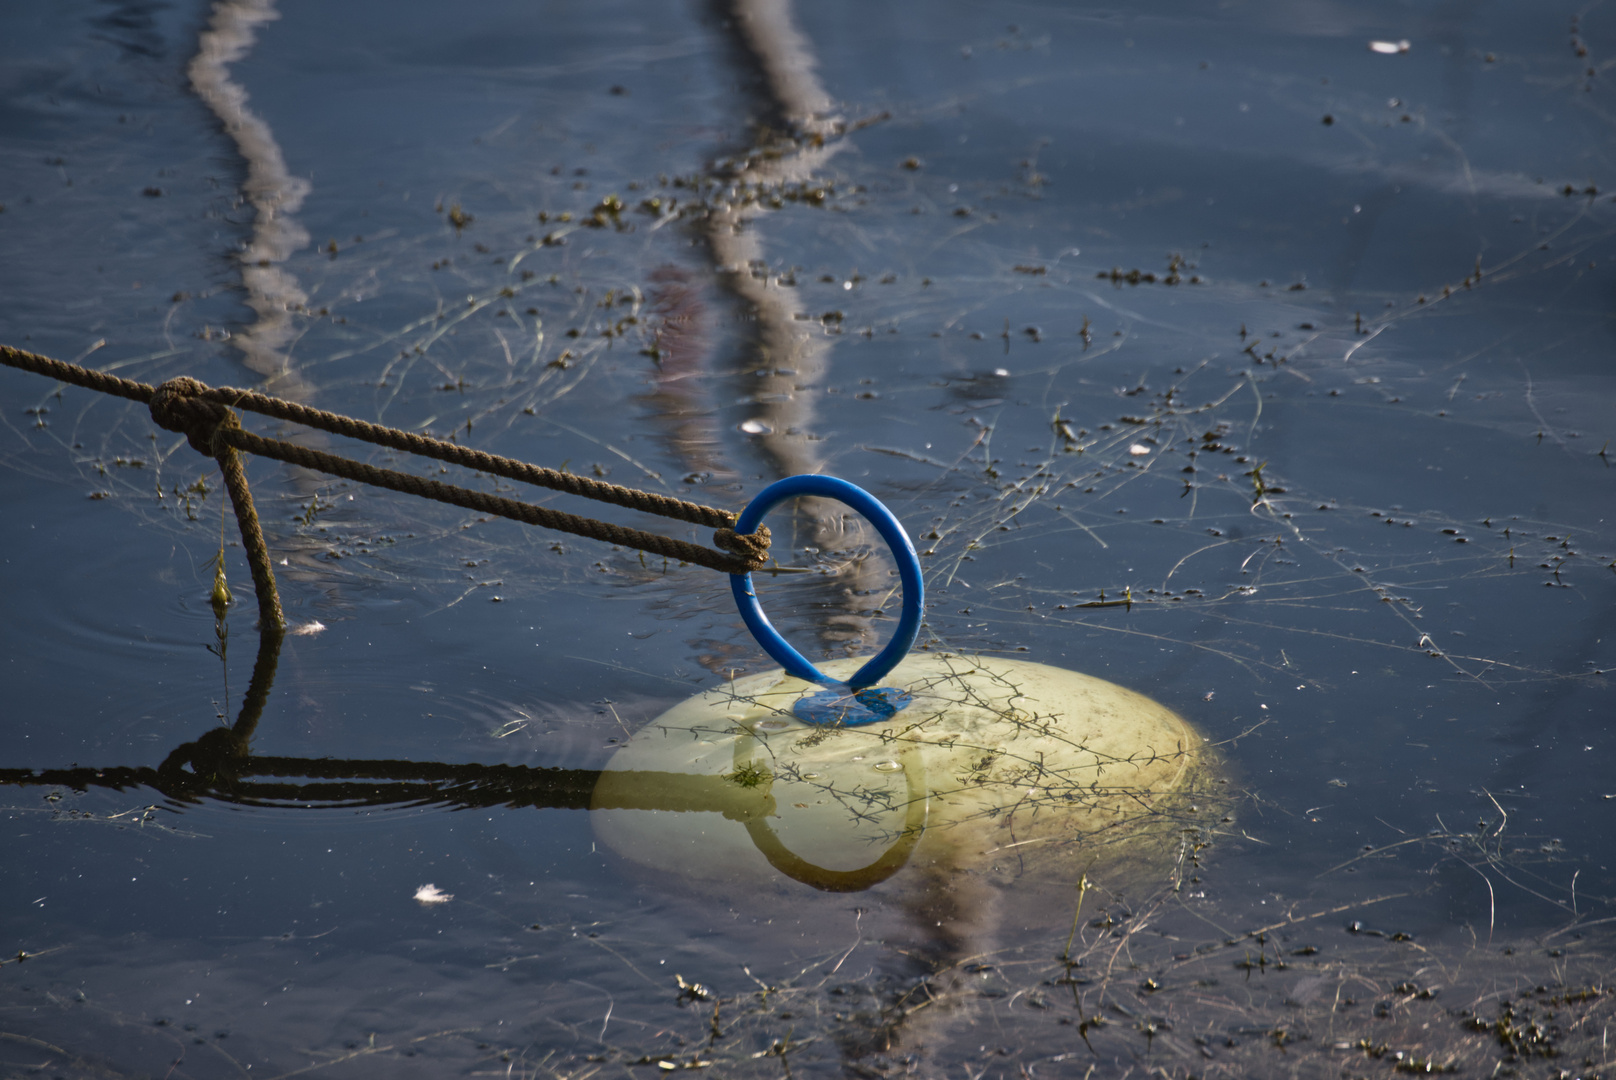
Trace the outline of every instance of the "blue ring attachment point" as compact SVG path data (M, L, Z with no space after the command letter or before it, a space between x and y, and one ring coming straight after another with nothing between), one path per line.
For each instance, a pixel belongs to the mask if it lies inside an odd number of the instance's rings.
M866 518L887 543L897 561L903 597L902 611L895 633L886 646L844 683L823 674L777 632L761 609L750 574L731 575L732 591L744 623L765 651L792 676L827 687L826 691L806 696L793 709L799 719L812 724L854 726L885 721L909 703L910 696L902 690L873 686L903 660L917 638L923 611L924 591L921 569L914 546L899 521L879 500L854 484L830 476L807 474L779 480L759 493L740 515L734 527L738 534L753 534L768 512L783 501L805 495L836 499Z

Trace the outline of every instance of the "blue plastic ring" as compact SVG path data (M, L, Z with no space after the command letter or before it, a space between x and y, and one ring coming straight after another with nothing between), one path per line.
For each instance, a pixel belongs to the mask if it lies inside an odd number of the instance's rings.
M902 613L895 633L887 645L844 684L823 674L779 634L762 611L754 589L751 574L731 575L732 591L743 620L762 648L792 676L829 687L846 686L856 691L874 685L902 661L918 635L923 610L924 590L920 564L913 544L895 516L871 494L846 481L825 475L804 474L777 481L760 492L740 515L734 527L737 534L753 534L767 513L782 501L801 496L818 496L838 500L865 517L888 544L898 565L903 597Z

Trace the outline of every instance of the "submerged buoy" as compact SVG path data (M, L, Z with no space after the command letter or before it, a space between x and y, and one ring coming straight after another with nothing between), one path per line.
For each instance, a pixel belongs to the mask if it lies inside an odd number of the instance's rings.
M732 887L791 879L828 891L859 891L899 875L966 869L997 885L1074 884L1082 878L1120 880L1171 867L1179 857L1185 820L1204 820L1214 800L1216 759L1202 736L1172 711L1147 697L1100 679L1029 661L935 653L909 655L882 680L908 696L908 704L883 720L854 726L807 722L794 709L821 687L780 670L742 679L679 704L648 724L613 756L595 787L592 818L598 838L621 855L656 871ZM722 803L688 798L682 791L710 791L717 779L730 791ZM823 665L825 675L846 680L861 662L847 659Z
M871 660L845 659L817 667L782 639L762 612L750 575L732 575L732 590L746 626L783 669L731 682L676 706L650 723L613 756L594 787L591 819L605 845L654 871L729 887L797 882L831 892L860 891L897 877L907 900L926 910L951 893L953 910L998 907L969 885L1014 886L1018 898L1032 896L1031 886L1106 882L1112 889L1185 859L1187 824L1212 808L1205 787L1213 754L1201 736L1171 710L1141 695L1099 679L1032 662L941 653L907 655L922 620L924 585L914 547L895 516L868 492L834 477L803 475L776 482L760 492L736 520L736 533L753 533L773 505L803 495L840 500L865 517L888 544L902 580L903 613L888 644Z

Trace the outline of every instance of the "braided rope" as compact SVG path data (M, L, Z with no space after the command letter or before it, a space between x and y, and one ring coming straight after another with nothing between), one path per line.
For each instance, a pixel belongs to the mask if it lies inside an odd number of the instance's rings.
M219 461L241 524L264 621L275 626L283 625L267 553L235 451L244 451L359 482L644 551L731 574L744 574L761 568L768 559L769 531L765 526L748 535L734 532L735 515L724 510L562 472L233 387L211 387L187 376L173 379L155 387L0 344L0 363L100 392L146 403L159 426L185 434L191 447ZM411 475L258 435L241 428L232 407L511 479L715 529L713 541L718 551L690 542Z
M729 511L554 470L399 429L371 423L246 390L229 387L209 388L198 383L195 393L206 400L495 475L694 524L720 529L732 525L736 516Z
M732 574L746 574L757 567L737 556L718 552L693 543L593 519L371 465L316 450L258 436L237 427L220 426L214 438L237 449L352 480L477 511L640 550Z
M17 349L0 343L0 361L8 365L100 392L148 404L156 391L152 386Z

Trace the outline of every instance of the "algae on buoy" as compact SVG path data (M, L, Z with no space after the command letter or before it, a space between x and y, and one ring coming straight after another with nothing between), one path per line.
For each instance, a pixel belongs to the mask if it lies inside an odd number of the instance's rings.
M1033 662L938 653L911 654L882 681L913 696L908 706L882 722L856 727L807 724L792 712L798 699L821 688L778 671L745 678L678 704L647 725L610 759L595 788L592 818L597 836L617 853L654 870L731 886L779 882L782 875L830 892L862 890L894 876L966 869L997 885L1073 884L1083 875L1120 881L1173 866L1185 817L1210 812L1215 759L1203 737L1171 710L1139 694L1100 679ZM625 809L629 806L673 805L679 785L720 777L753 797L751 813ZM844 660L824 664L824 674L845 680L860 661ZM671 785L667 793L646 790L653 773Z

